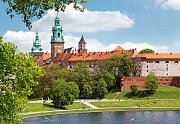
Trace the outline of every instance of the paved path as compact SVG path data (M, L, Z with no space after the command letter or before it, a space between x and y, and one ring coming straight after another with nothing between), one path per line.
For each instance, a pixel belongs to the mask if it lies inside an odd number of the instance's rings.
M81 101L82 103L94 109L98 109L99 108L95 106L86 101Z

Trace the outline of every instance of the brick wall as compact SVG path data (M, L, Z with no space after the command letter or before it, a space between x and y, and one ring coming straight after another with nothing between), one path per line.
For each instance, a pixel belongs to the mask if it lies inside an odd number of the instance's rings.
M130 90L130 86L133 84L135 84L139 87L137 88L145 88L145 85L146 77L123 77L122 79L121 77L120 84L120 91L126 90ZM180 77L158 77L159 79L160 86L176 86L180 87Z

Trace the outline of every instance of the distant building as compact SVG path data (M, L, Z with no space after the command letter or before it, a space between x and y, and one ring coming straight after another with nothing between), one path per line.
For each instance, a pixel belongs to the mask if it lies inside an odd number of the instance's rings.
M154 54L139 54L135 57L140 61L137 62L139 67L138 71L137 69L137 75L135 76L145 77L150 73L148 72L153 72L157 75L155 76L180 76L180 53L158 53Z
M31 51L35 57L36 60L35 60L38 65L46 65L52 62L55 63L56 63L63 67L71 68L81 62L85 62L90 66L96 62L100 62L105 60L109 58L114 54L116 54L120 55L124 53L126 53L130 56L128 57L135 57L136 51L135 49L128 50L124 50L123 48L119 46L112 51L98 52L88 52L88 48L87 50L86 45L87 44L83 36L81 37L79 42L78 43L78 48L77 50L72 47L68 48L64 48L64 45L65 41L64 41L62 25L60 24L60 20L58 16L57 15L54 21L54 27L53 25L52 30L51 43L50 41L51 47L51 53L46 52L44 53L41 45L41 41L39 39L38 33L36 33L36 37Z

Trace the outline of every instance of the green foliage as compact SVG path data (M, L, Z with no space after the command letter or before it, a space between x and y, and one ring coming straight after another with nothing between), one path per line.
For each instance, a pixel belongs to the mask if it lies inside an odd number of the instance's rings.
M100 68L98 71L97 69L93 76L93 80L98 81L99 79L103 79L105 81L107 86L107 90L110 91L114 88L115 84L115 76L109 72L103 72Z
M71 81L76 82L76 83L79 87L80 92L79 97L82 98L89 98L86 96L87 94L90 95L91 93L91 91L90 91L91 84L90 83L92 79L91 77L92 77L86 64L84 63L80 63L82 64L79 64L72 69L71 68L69 76L68 81ZM88 86L90 89L88 90L85 90Z
M38 83L39 82L38 86L37 86L33 88L34 92L34 94L30 97L33 98L42 98L47 99L49 97L50 99L50 95L52 91L53 83L54 85L54 80L61 79L67 80L65 79L68 77L68 73L69 73L67 69L65 68L61 68L59 65L55 64L50 64L50 65L44 68L44 76L38 79Z
M132 84L130 88L131 90L131 94L133 95L137 95L138 91L138 89L137 85L133 84L133 86Z
M146 54L144 53L150 54L154 54L156 52L154 50L147 48L142 50L138 53L141 54Z
M98 81L95 80L91 83L93 83L93 98L97 98L101 99L105 97L104 96L108 93L107 89L107 85L105 81L103 79L99 79Z
M12 43L4 43L0 37L0 88L0 122L3 123L21 123L21 118L17 116L17 113L22 112L26 104L27 100L27 96L31 94L32 92L32 87L38 84L35 80L35 79L39 78L42 74L42 69L34 63L34 60L27 54L20 53L16 54L15 52L16 48Z
M57 11L65 11L66 6L72 3L75 9L78 10L82 11L84 10L79 4L85 3L88 1L86 0L40 0L42 1L36 0L0 0L4 3L8 5L8 7L6 9L8 16L9 14L12 19L14 17L15 13L18 15L22 15L23 22L24 22L29 29L31 29L31 20L34 16L35 17L39 19L40 19L45 12L50 9L55 9Z
M74 102L75 98L78 98L79 93L79 89L77 84L73 82L67 82L61 79L57 79L59 80L56 80L54 86L53 85L52 97L53 103L55 107L60 108L61 108L67 105L73 104L73 100Z
M146 88L149 89L152 94L154 94L158 88L159 84L159 82L158 77L154 74L156 73L150 72L147 77L146 80L145 85L146 83Z
M132 62L131 60L125 52L124 54L120 55L114 54L114 56L113 54L111 58L105 61L104 62L101 66L102 67L100 67L103 72L108 72L112 74L117 78L115 79L119 79L119 77L125 76L129 76L132 69Z

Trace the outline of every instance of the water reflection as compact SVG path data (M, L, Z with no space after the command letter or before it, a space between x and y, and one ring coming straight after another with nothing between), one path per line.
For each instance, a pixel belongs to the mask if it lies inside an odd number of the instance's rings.
M25 119L23 120L24 124L177 124L179 123L180 124L180 111L129 111L127 112L112 112L92 113L84 113L78 114L58 115L46 116L31 118Z

